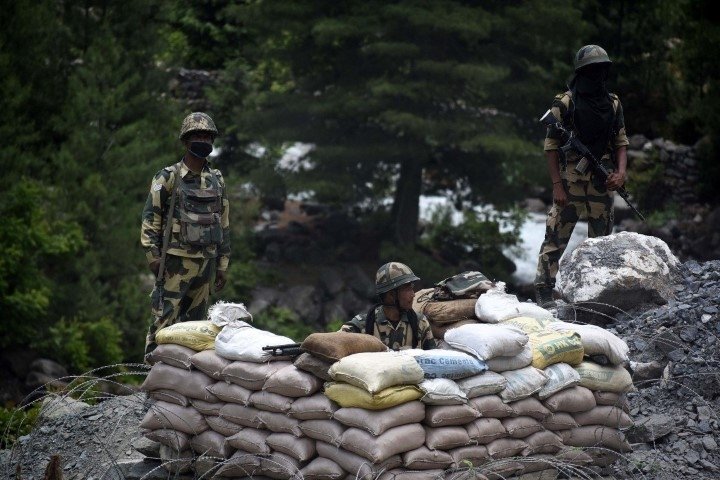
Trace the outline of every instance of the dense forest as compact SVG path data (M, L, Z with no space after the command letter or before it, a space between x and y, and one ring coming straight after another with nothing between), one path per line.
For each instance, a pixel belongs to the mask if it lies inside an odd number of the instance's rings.
M698 146L701 171L700 194L710 199L720 179L720 74L720 21L709 0L597 0L517 1L407 0L403 1L253 0L160 1L156 0L17 0L1 2L5 27L0 32L0 139L0 163L6 183L0 194L0 310L0 349L32 348L79 370L139 359L149 318L147 265L139 243L140 215L153 174L183 154L177 136L182 117L200 107L213 117L221 132L217 162L232 190L251 185L252 196L236 197L232 204L233 251L226 300L247 301L248 290L267 273L256 267L251 222L263 203L302 192L318 202L343 208L383 232L387 246L410 249L428 239L418 234L418 198L425 193L448 191L459 206L489 203L510 209L532 187L548 182L541 147L544 130L536 121L571 75L573 54L584 44L602 44L613 60L609 87L622 98L628 132ZM179 69L205 70L215 79L192 101L174 88ZM473 215L466 215L468 237L457 241L511 241ZM309 145L296 168L279 168L278 161L297 143Z

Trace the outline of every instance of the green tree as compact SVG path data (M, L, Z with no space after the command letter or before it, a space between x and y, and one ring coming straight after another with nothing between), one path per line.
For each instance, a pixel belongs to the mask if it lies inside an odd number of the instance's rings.
M297 187L314 192L319 200L350 204L389 195L388 186L393 187L390 235L398 244L414 243L417 233L418 199L424 187L469 185L474 199L509 202L508 193L527 178L528 165L538 159L538 127L532 121L555 94L538 87L538 81L551 81L560 69L558 58L572 58L572 48L545 40L548 24L570 36L583 34L585 26L569 1L551 5L538 1L520 3L439 1L363 2L253 2L228 14L229 21L246 25L252 42L242 52L251 73L230 77L237 84L244 79L248 92L243 103L224 102L232 117L240 120L240 128L263 145L291 145L298 141L315 145L309 156L312 167L302 172Z

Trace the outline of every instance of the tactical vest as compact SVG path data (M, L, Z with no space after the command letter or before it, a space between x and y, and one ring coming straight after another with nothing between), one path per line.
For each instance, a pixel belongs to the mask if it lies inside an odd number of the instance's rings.
M183 243L193 246L205 247L212 245L221 245L223 238L221 221L222 203L222 187L218 177L211 168L211 187L204 189L181 180L177 182L180 171L180 164L176 164L174 174L178 197L176 209L180 224L180 238Z

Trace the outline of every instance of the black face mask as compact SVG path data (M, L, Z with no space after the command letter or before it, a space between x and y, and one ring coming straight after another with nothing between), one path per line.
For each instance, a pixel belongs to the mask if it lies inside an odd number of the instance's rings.
M213 144L201 141L194 141L190 143L189 151L196 157L204 159L208 157L213 150Z

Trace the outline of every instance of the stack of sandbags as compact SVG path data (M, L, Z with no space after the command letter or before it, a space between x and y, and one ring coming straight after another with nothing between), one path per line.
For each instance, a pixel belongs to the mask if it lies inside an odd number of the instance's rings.
M465 298L445 300L436 300L433 298L434 288L417 291L413 301L413 308L418 315L424 315L430 325L434 338L441 340L448 329L471 323L477 323L477 319L475 315L475 305L478 298Z

